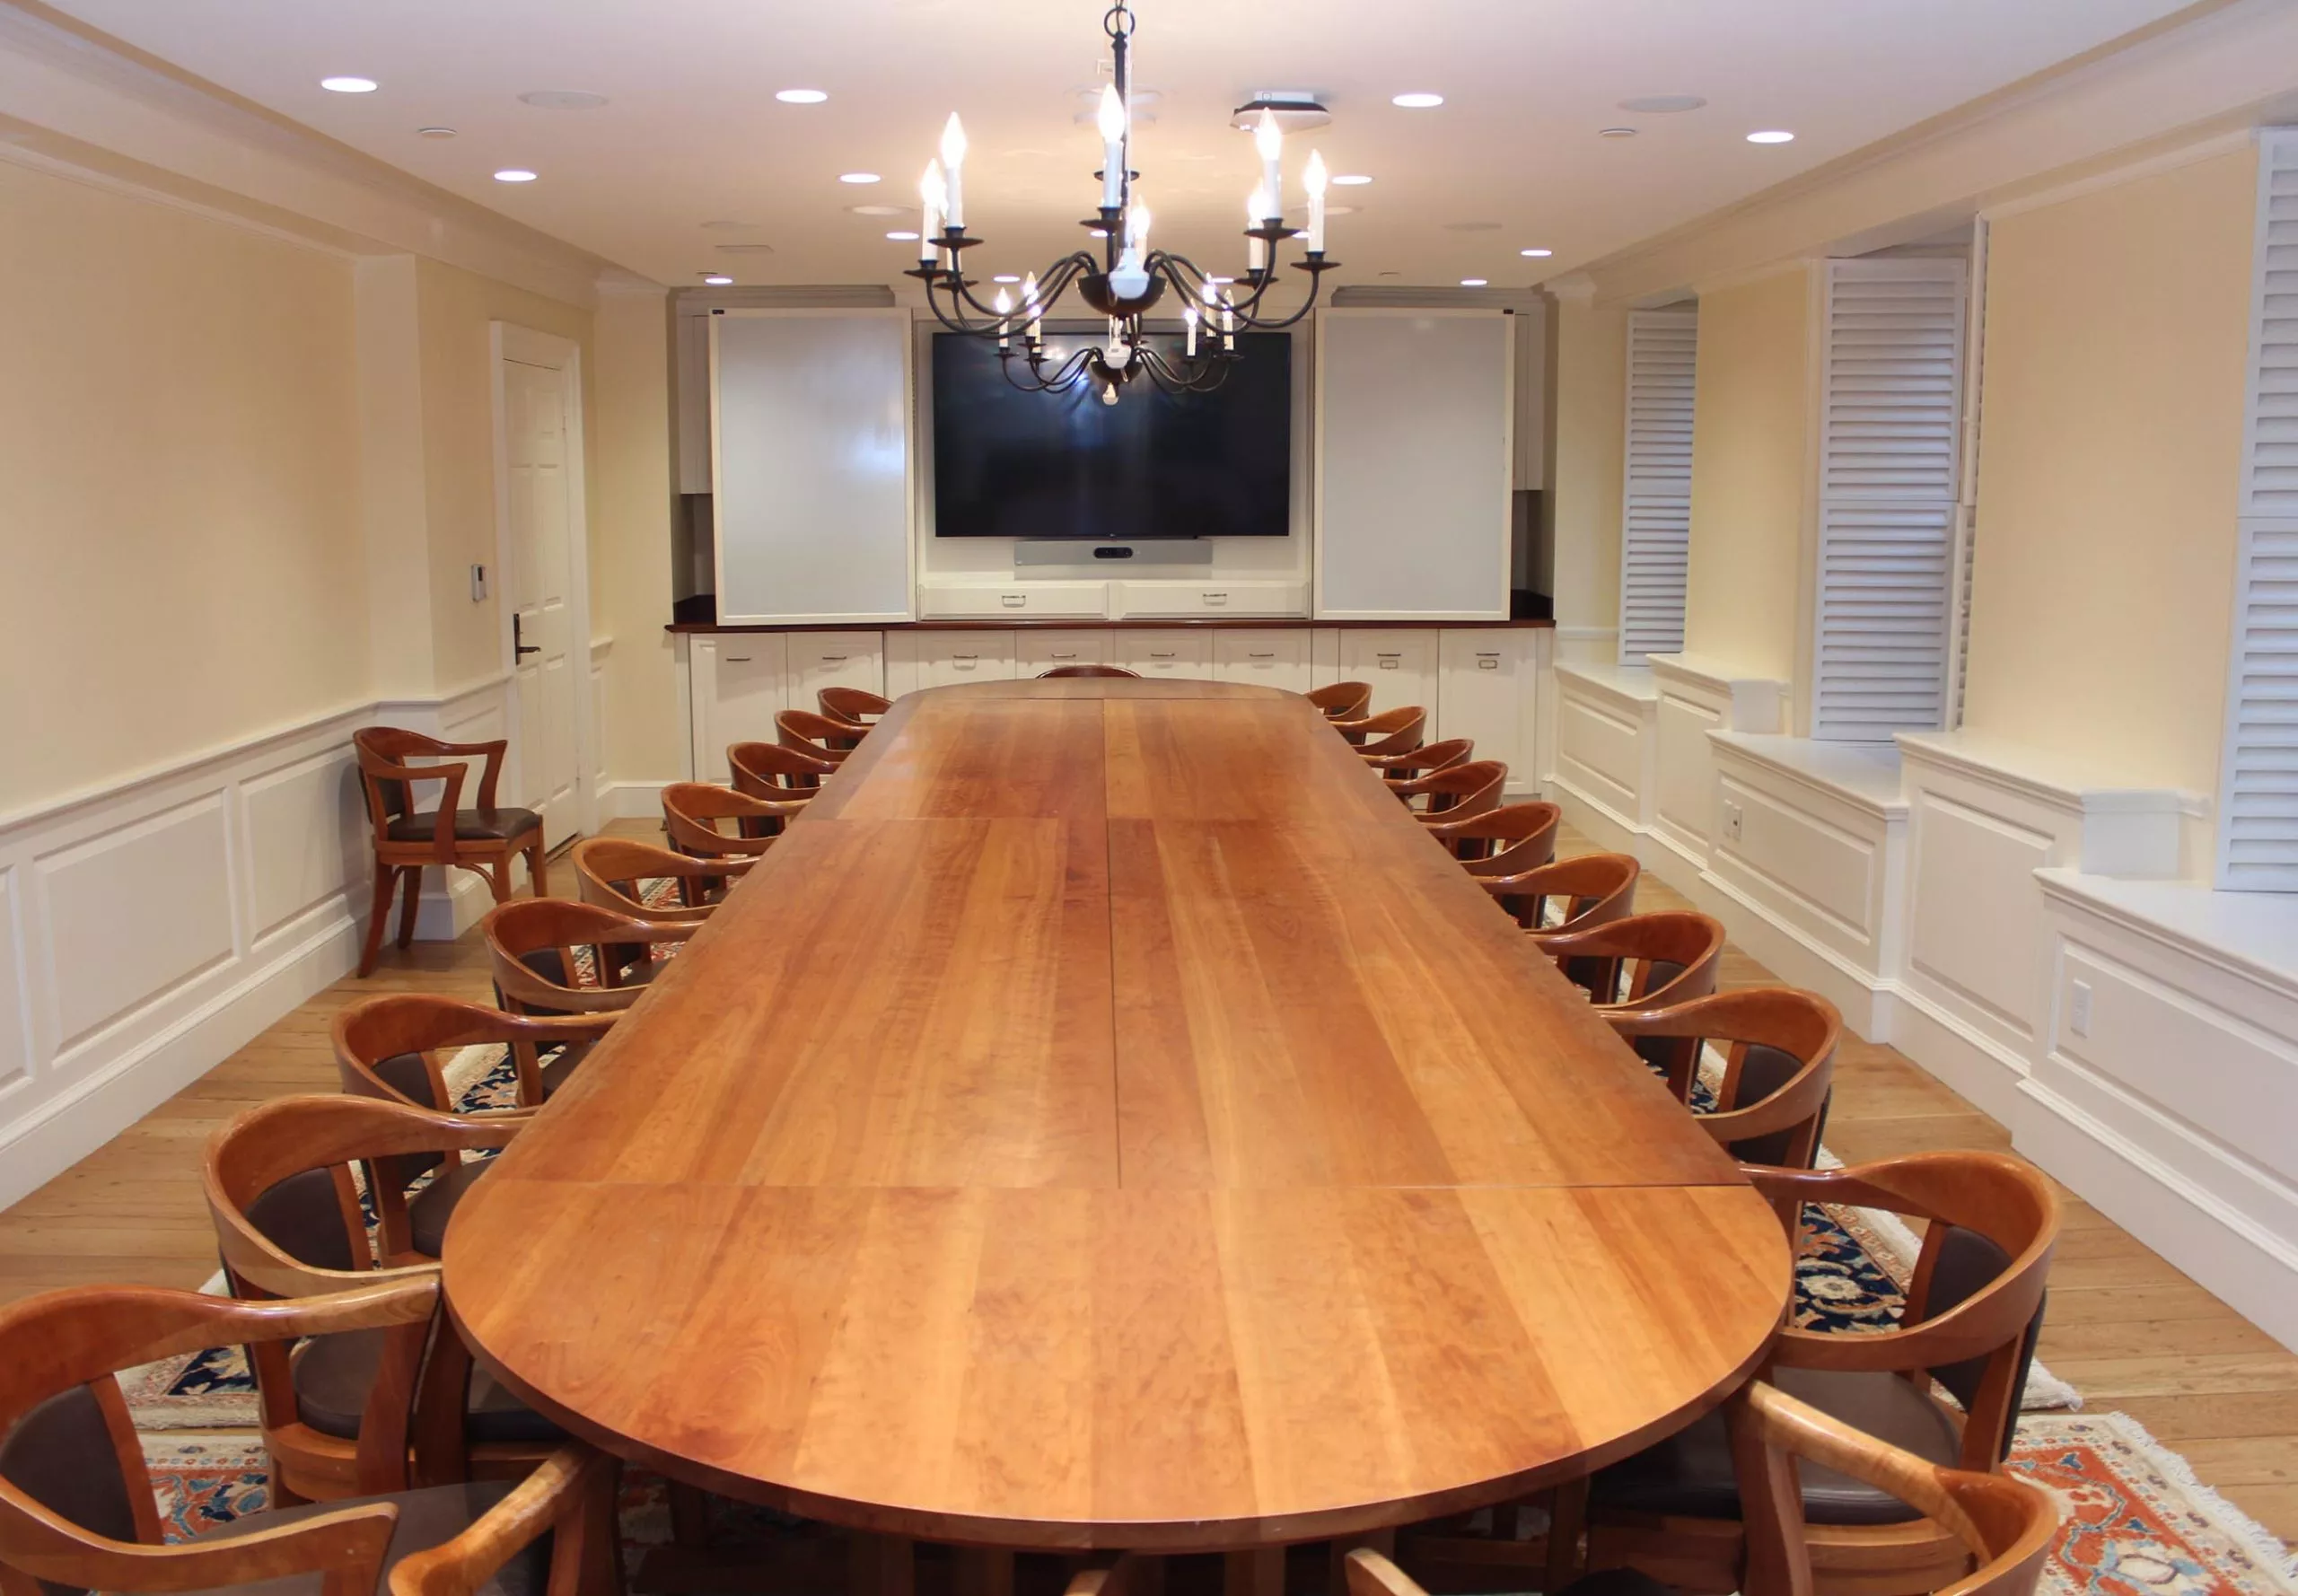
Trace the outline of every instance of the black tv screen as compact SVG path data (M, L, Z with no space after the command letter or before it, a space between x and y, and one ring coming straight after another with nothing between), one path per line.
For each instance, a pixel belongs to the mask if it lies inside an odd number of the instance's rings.
M934 339L932 388L936 531L938 536L1133 540L1220 536L1284 536L1289 530L1291 480L1291 338L1283 333L1240 334L1237 360L1221 386L1206 393L1165 394L1140 376L1110 406L1093 383L1066 393L1029 392L1013 387L1001 372L994 342L945 332ZM1049 365L1101 334L1049 335L1046 341ZM1178 361L1181 341L1178 336L1148 340Z

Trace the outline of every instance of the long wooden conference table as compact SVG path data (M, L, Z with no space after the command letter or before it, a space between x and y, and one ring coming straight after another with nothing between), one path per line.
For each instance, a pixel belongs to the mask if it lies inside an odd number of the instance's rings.
M1006 1548L1233 1550L1364 1532L1537 1490L1626 1454L1718 1402L1758 1362L1789 1297L1792 1259L1777 1221L1732 1163L1303 698L1238 684L1085 680L978 684L906 697L462 1205L444 1243L451 1310L487 1367L568 1430L693 1485L870 1531Z

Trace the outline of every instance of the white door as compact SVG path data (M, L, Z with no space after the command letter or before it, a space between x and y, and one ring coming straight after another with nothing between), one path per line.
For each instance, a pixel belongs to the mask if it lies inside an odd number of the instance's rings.
M505 523L504 578L513 624L513 671L518 706L514 802L543 815L545 847L555 848L578 832L583 765L577 731L586 646L575 626L574 518L579 458L571 445L567 365L507 328L499 371Z

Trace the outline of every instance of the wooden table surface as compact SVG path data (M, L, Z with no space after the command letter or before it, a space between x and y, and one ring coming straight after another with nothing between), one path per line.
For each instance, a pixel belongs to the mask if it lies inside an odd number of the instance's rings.
M1717 1401L1758 1359L1786 1302L1792 1262L1776 1221L1724 1156L1302 698L1241 685L1091 679L972 685L907 697L461 1206L445 1242L447 1295L483 1363L572 1431L699 1486L867 1530L1008 1547L1222 1550L1370 1530L1532 1490L1630 1451Z

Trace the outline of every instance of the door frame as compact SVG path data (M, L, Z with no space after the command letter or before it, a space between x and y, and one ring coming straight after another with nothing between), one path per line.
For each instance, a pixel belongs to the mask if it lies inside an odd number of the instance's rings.
M558 370L566 431L568 470L566 502L570 525L569 650L574 659L576 836L596 836L599 823L597 776L603 750L592 748L597 712L592 660L597 640L592 636L590 597L587 503L587 432L584 425L583 351L575 341L497 319L489 322L489 373L496 531L496 604L510 761L521 761L524 753L511 595L501 584L513 563L504 362L507 358ZM515 764L518 790L524 792L523 766Z

